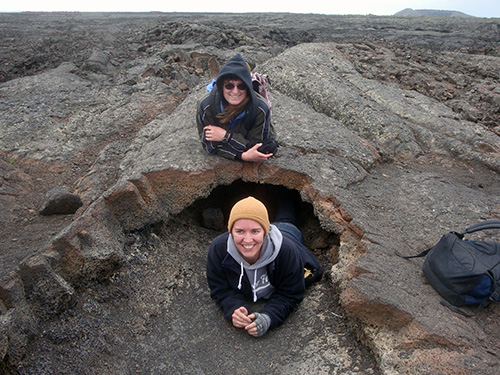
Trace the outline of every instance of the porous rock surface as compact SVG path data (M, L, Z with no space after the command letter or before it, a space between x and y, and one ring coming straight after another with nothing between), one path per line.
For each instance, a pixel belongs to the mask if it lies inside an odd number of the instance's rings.
M462 229L484 219L500 218L499 59L496 20L444 20L438 21L367 17L311 17L301 28L290 14L258 19L266 25L257 29L247 16L239 18L238 29L228 20L212 15L194 17L197 23L187 22L188 14L173 18L149 15L130 20L128 32L106 34L100 43L78 39L73 55L26 75L4 67L5 82L0 85L1 105L2 200L6 222L2 259L0 348L5 372L18 368L25 373L48 373L57 349L39 356L29 350L47 343L77 347L73 340L90 337L91 315L100 316L109 325L98 342L106 359L87 354L93 365L131 373L131 366L124 368L128 351L154 356L154 349L143 342L134 349L126 338L150 334L161 349L172 350L172 361L164 363L143 360L143 372L218 373L247 366L236 348L232 364L217 362L210 351L208 365L184 363L180 349L201 353L182 333L191 332L189 302L217 317L199 272L212 231L196 230L192 222L177 224L186 211L206 201L217 188L238 182L285 186L300 193L300 198L311 206L321 230L337 239L326 251L333 264L322 284L312 290L290 322L258 344L237 336L235 344L265 350L293 339L310 354L286 353L283 363L256 362L274 374L339 372L395 374L495 374L498 367L499 305L492 306L472 320L455 314L439 304L440 298L421 274L421 260L407 261L394 255L394 250L413 254L435 243L446 231ZM264 163L241 163L207 155L201 148L194 121L195 108L207 82L221 64L238 51L257 65L255 70L270 75L273 118L281 147L277 156ZM39 218L35 209L21 212L51 187L70 184L85 204L72 218ZM328 313L342 311L358 339L374 354L374 364L330 351L340 332L324 332L336 323ZM199 317L208 334L197 337L202 343L214 337L224 351L224 338L233 333L226 325ZM138 290L159 300L145 301L135 294L129 298L142 313L134 316L121 305L124 291ZM155 233L146 236L153 245L149 254L134 241L158 225L172 226L160 239ZM128 317L129 337L110 317L110 310ZM173 258L153 262L159 249L171 249ZM149 290L159 279L155 275L160 264L164 279L155 295ZM167 331L167 339L147 326L155 322ZM13 229L22 224L32 229L32 238ZM331 298L339 298L339 307L320 305ZM184 265L176 245L190 253ZM484 30L473 42L467 30ZM164 318L163 303L175 313ZM187 287L186 300L174 291ZM38 237L41 226L53 235ZM333 285L336 297L324 290ZM77 373L67 362L66 373ZM79 21L71 31L78 35ZM152 284L138 284L142 277Z

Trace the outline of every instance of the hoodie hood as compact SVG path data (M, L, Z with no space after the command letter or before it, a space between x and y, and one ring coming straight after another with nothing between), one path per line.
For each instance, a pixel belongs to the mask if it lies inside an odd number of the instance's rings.
M222 86L224 81L224 77L233 75L239 78L247 87L247 93L251 99L242 113L245 118L245 127L249 126L251 127L253 119L256 117L258 110L258 100L257 95L253 88L252 78L250 68L240 54L236 54L222 67L214 83L210 85L213 87L210 90L210 104L211 110L214 116L223 111L223 103L225 100L223 96L223 90Z
M224 77L232 75L236 76L243 81L243 82L247 87L247 92L251 94L251 100L253 100L253 87L250 69L248 65L245 61L240 54L237 54L229 60L222 68L219 73L216 80L217 87L219 92L222 93L222 85L224 81Z
M211 97L211 104L212 110L215 115L222 111L221 104L224 100L223 95L223 88L224 78L232 75L238 77L247 87L247 93L250 97L250 101L247 107L247 111L251 114L250 118L254 118L258 107L253 103L257 103L257 95L253 88L253 86L250 68L240 54L237 54L224 65L220 71L216 79L215 84L217 88L216 90L212 89L210 93Z
M267 266L275 260L279 253L283 239L283 236L277 227L272 224L271 223L269 232L264 239L259 259L254 264L250 265L242 256L236 247L232 236L230 233L227 242L227 251L240 266L241 269L238 289L241 289L241 281L246 271L246 273L253 290L254 298L254 303L259 298L268 298L275 288L269 283L267 275Z

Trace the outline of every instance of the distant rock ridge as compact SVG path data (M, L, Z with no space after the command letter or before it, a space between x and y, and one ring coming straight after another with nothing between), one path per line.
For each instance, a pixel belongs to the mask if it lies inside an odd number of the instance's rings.
M459 11L447 10L425 9L420 9L416 10L409 8L407 8L394 14L394 16L409 17L419 17L423 16L432 17L455 17L464 18L475 17Z

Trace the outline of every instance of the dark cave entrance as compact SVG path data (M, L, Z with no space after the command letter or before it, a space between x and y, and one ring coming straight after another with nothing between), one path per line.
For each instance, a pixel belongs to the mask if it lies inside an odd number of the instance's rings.
M252 196L263 202L268 209L270 221L273 222L276 212L277 197L285 191L291 194L297 210L297 227L302 231L306 245L320 260L327 268L338 261L338 251L340 239L337 234L328 232L322 228L318 219L315 215L313 206L309 203L303 201L297 190L289 189L281 185L264 184L244 181L240 179L228 185L218 185L207 198L200 199L184 210L202 227L221 233L227 231L227 223L230 211L234 204L245 197Z

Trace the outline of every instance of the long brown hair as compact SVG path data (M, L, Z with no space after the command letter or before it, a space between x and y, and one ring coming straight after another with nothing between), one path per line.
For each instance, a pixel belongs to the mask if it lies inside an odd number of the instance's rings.
M240 114L246 106L250 100L250 93L248 92L251 88L247 87L247 91L246 96L242 102L238 105L234 106L228 103L224 106L225 112L218 113L216 116L219 120L221 124L226 124ZM222 91L224 84L228 81L236 79L241 80L236 76L230 76L224 78L223 84L219 87Z

